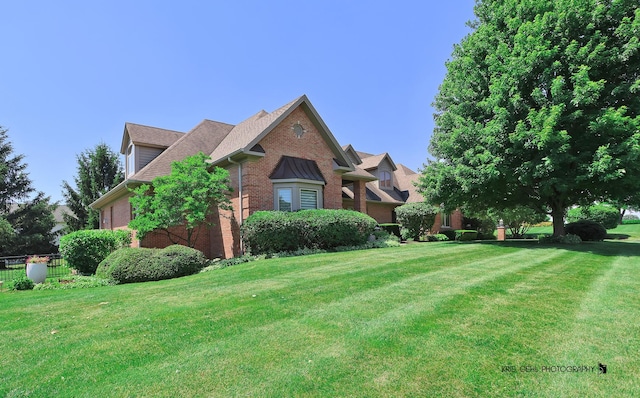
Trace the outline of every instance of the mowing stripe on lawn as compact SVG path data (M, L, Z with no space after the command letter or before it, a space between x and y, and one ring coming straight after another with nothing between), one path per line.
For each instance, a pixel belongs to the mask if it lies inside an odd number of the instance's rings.
M1 357L8 371L0 375L0 395L149 396L205 395L300 396L536 396L576 394L625 396L637 386L638 360L628 355L638 351L638 328L629 316L640 309L638 297L640 261L630 245L607 243L564 248L519 244L474 244L436 243L395 248L261 261L171 281L93 289L89 291L44 292L4 295L0 321L13 326L3 336L21 348ZM606 379L591 375L501 372L500 365L543 365L549 362L587 360L604 357L611 370ZM15 308L18 303L35 311L20 313ZM46 353L39 352L32 344L46 345Z

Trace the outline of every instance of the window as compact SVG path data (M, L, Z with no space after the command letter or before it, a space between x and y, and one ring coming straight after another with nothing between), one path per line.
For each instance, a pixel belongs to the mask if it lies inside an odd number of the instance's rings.
M450 214L446 213L444 211L442 212L441 213L442 227L450 227Z
M277 210L284 211L292 211L293 206L292 205L292 188L278 188L277 191L278 203Z
M302 189L300 191L300 209L317 209L318 199L318 191L314 190Z
M391 173L387 171L381 171L379 174L379 187L385 189L391 189L392 187Z
M278 183L274 184L274 209L281 211L294 211L308 209L318 209L323 207L322 191L322 187L318 185L306 183L298 183L293 182L289 183Z
M134 146L132 143L128 146L126 154L126 170L127 176L131 176L131 175L135 174L135 153Z

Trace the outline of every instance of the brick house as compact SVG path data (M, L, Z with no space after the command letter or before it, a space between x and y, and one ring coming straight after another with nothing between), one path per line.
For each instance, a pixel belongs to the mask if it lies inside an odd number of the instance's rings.
M200 152L210 155L212 164L229 170L233 191L231 195L232 211L219 211L214 218L215 226L199 231L196 247L210 257L233 257L241 252L239 228L243 221L256 210L272 210L292 211L311 208L352 209L369 214L380 223L395 222L394 208L405 203L424 200L413 185L419 175L405 166L395 163L387 153L376 155L356 151L350 144L341 147L306 96L302 96L270 113L261 111L236 125L205 120L186 133L129 123L125 123L121 151L125 158L125 180L92 204L101 213L101 229L126 228L133 214L129 201L130 189L151 181L158 176L169 174L171 163ZM461 228L462 216L458 211L450 215L438 216L433 230ZM140 241L134 239L133 246L150 247L163 247L172 243L163 235L152 233Z

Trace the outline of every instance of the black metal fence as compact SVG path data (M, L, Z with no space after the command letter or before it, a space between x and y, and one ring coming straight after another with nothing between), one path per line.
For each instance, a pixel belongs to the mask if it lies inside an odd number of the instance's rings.
M26 261L29 256L25 255L20 256L0 257L0 281L4 281L7 282L26 275ZM56 253L57 254L41 254L37 256L41 257L45 256L50 258L47 264L47 278L60 278L71 274L70 268L66 265L66 261L62 258L60 254Z

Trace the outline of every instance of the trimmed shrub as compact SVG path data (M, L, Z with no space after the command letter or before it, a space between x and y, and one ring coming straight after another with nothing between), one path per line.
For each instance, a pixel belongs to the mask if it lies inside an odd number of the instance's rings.
M456 240L456 232L453 230L441 230L440 233L441 234L446 236L450 241Z
M420 240L434 224L436 216L440 211L439 207L428 204L425 202L418 202L416 203L410 203L397 207L395 210L398 222L408 231L408 236L415 240Z
M478 232L477 239L492 239L496 230L496 222L490 219L485 219L465 217L463 219L463 226L468 230L475 230Z
M163 280L194 274L204 268L209 262L201 251L181 245L173 245L163 249L135 248L126 247L113 252L101 262L96 273L98 277L112 279L119 283L130 283Z
M400 239L402 239L402 236L400 230L401 225L397 223L382 223L384 224L379 224L379 227L389 233L394 235Z
M436 234L432 235L427 235L427 239L429 242L442 241L449 241L449 238L444 234Z
M616 228L620 220L620 214L617 208L603 204L598 204L586 207L581 207L570 209L567 213L567 221L570 223L576 222L582 220L590 220L600 224L607 229L612 229Z
M302 248L315 249L330 249L340 246L355 246L364 244L375 229L377 224L374 219L367 215L359 212L347 210L318 209L293 212L263 211L256 212L247 218L242 226L241 233L248 250L252 255L295 251Z
M590 220L579 220L579 221L567 224L565 227L565 233L570 234L576 235L580 237L582 241L600 241L604 240L607 234L606 229L600 224L594 221Z
M85 275L94 274L99 264L103 260L111 253L118 249L128 246L131 242L131 231L127 230L79 230L61 237L59 250L69 266L75 269L80 273Z
M637 224L640 224L640 220L638 219L626 219L621 222L625 225Z
M456 234L455 240L462 241L469 241L476 240L478 235L477 231L473 230L455 230L455 234Z

